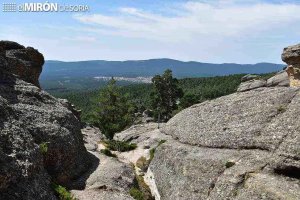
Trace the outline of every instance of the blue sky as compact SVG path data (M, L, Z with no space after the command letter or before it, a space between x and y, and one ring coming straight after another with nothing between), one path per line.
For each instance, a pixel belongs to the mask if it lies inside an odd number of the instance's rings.
M75 0L70 1L54 0L48 2L75 5L87 5L91 8L89 12L74 13L9 13L0 11L0 39L16 41L27 46L33 46L43 53L46 59L70 61L79 60L137 60L155 58L170 58L187 61L195 61L217 63L247 63L268 62L281 63L280 55L284 47L300 42L300 1L290 0L151 0ZM33 2L39 2L43 3L46 1L26 0L16 0L17 4ZM3 0L4 4L12 1Z

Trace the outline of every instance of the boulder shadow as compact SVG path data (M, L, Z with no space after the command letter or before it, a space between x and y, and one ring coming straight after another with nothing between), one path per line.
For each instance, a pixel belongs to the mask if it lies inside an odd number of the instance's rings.
M92 173L97 169L100 164L100 159L94 155L92 153L88 152L87 160L88 158L90 161L90 165L85 172L78 177L73 180L69 188L71 190L84 190L86 187L86 182Z

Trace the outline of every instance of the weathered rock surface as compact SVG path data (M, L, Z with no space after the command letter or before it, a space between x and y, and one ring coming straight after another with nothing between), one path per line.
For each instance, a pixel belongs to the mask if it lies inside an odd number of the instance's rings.
M290 82L290 86L293 87L300 87L300 44L292 46L291 46L284 48L282 55L282 60L288 64L288 66L286 69Z
M249 81L252 80L257 79L260 77L258 75L252 74L248 74L244 76L241 78L242 83L243 82Z
M119 160L120 160L126 163L133 163L135 164L139 158L143 156L147 159L151 158L150 157L150 149L155 148L158 144L160 141L165 140L171 139L171 137L160 132L157 128L157 123L147 123L143 124L135 125L115 135L114 138L116 140L129 142L137 144L137 148L134 150L127 152L116 153L118 156ZM165 123L163 123L159 125L163 128L164 124Z
M211 101L207 101L184 110L171 119L162 129L163 133L172 136L173 140L168 140L157 149L149 168L153 177L161 200L178 199L287 199L300 199L300 127L299 122L300 111L299 107L300 99L300 89L281 87L266 88L266 87L241 93L237 93L222 97Z
M287 129L291 121L296 120L295 117L293 119L287 118L286 114L291 114L291 110L297 117L297 111L293 109L294 103L299 97L299 90L291 88L261 88L242 93L237 93L222 97L212 101L207 101L203 103L195 105L182 111L168 122L163 131L184 143L188 143L193 145L206 146L220 148L242 148L253 149L253 148L270 150L276 148L287 132L283 129Z
M255 172L266 166L264 161L268 155L265 151L254 151L244 150L238 151L227 149L214 149L197 147L183 144L175 141L172 141L160 146L155 155L155 158L152 162L150 167L156 179L156 184L160 193L161 199L187 199L191 200L198 199L206 199L210 197L212 199L224 199L234 197L238 191L240 186L244 180L243 179L246 174L251 171ZM232 167L227 163L232 163Z
M39 88L37 80L43 64L43 56L35 50L31 48L24 48L16 43L10 42L0 42L1 53L0 58L0 155L0 199L57 199L50 186L51 181L69 187L72 181L88 169L91 157L85 149L81 132L80 123L70 110L64 106L61 102ZM41 145L47 146L42 152Z
M86 127L82 129L82 132L84 139L85 146L87 150L92 151L96 151L98 149L99 141L103 140L107 139L106 138L97 127L86 126Z
M156 187L155 180L149 170L147 171L150 162L152 158L150 152L154 150L165 141L172 140L171 136L161 133L159 129L157 123L145 123L141 124L135 125L128 129L121 132L115 135L114 139L122 141L125 141L137 144L137 149L127 152L115 152L117 155L119 160L125 163L131 163L135 166L135 170L136 174L139 178L139 186L144 195L144 200L150 200L154 199L159 199L159 194ZM159 127L163 127L165 124L161 123Z
M274 76L268 79L267 82L266 86L269 87L280 86L285 87L289 87L290 83L288 75L286 71L281 71L279 72Z
M251 81L242 82L238 88L237 90L238 92L242 92L251 90L262 87L266 86L267 83L266 80L249 80Z
M86 176L82 176L75 184L77 188L81 188L84 190L72 190L71 192L74 196L76 198L80 200L99 200L97 199L106 200L114 199L117 200L129 200L134 199L129 195L129 191L133 184L135 177L135 175L132 167L128 164L123 163L117 160L117 158L112 158L95 152L92 153L100 160L100 165L96 161L94 168L91 168L91 171L86 174Z
M295 45L284 48L282 55L282 60L288 64L289 65L299 64L300 62L300 44L296 44L298 45Z
M1 70L5 70L6 72L11 73L17 75L21 79L25 81L33 84L40 87L38 79L42 71L42 67L44 63L44 56L35 49L31 47L25 47L14 42L8 41L0 41L0 62Z
M129 194L130 188L134 185L135 175L133 168L129 162L126 163L122 162L117 158L109 157L99 152L102 149L101 146L105 147L99 141L107 140L97 127L87 126L81 130L82 131L86 148L90 150L91 154L93 154L96 159L93 160L93 164L91 168L83 175L74 182L73 183L73 188L78 188L70 191L75 198L79 200L99 200L97 199L106 200L134 200Z

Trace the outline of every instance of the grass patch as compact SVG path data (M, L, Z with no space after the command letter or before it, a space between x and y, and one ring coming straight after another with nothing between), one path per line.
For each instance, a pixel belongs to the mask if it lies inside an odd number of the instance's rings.
M143 176L142 176L135 174L135 179L132 187L129 192L132 197L137 200L154 200L154 198L151 194L150 188L149 187L145 182Z
M106 142L105 140L105 145L109 150L123 152L129 151L133 150L137 148L137 145L134 143L130 143L121 141L111 140L107 140Z
M139 200L144 200L144 196L142 192L142 190L141 192L138 188L132 187L129 192L129 193L134 199Z
M160 140L160 141L157 146L157 147L166 142L166 140Z
M167 141L165 140L161 140L155 148L150 149L150 163L154 157L154 156L156 149L157 148L161 145Z
M101 149L100 152L107 156L112 157L117 157L115 153L114 155L110 150L106 149Z
M56 194L59 198L61 200L76 200L66 188L60 185L53 183L52 182L52 187Z
M150 159L151 161L154 157L155 152L156 148L152 148L150 151Z

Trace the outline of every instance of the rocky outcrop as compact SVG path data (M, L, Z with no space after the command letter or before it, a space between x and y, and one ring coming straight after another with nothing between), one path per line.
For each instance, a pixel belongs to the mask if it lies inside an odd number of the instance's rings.
M259 88L264 87L289 87L290 85L290 81L287 72L283 70L275 74L275 75L268 79L264 79L261 77L257 75L253 75L249 74L241 78L242 83L239 86L237 90L237 92L243 92Z
M170 139L171 137L160 132L157 128L158 127L157 123L143 123L145 124L141 124L135 125L115 135L114 138L116 140L134 143L137 144L137 148L133 151L117 153L119 160L120 160L126 163L133 163L135 164L140 157L144 157L147 159L151 158L150 157L150 150L158 145L160 141ZM164 127L164 122L160 126Z
M288 64L291 65L298 65L300 62L300 44L296 44L298 45L295 45L284 48L282 55L282 60Z
M261 88L243 93L237 93L219 98L214 100L195 105L190 108L183 111L170 120L163 130L181 142L195 145L219 148L233 148L237 149L244 148L251 149L255 148L259 149L270 150L275 149L280 142L282 137L289 132L280 130L292 124L290 123L283 124L285 120L295 120L289 118L281 119L283 115L291 112L286 112L289 107L296 106L292 101L298 98L298 90L291 88ZM279 117L278 126L273 125ZM297 111L292 110L296 117ZM272 126L268 127L270 121ZM276 135L274 131L278 132ZM282 128L277 128L277 126Z
M91 163L92 156L85 149L81 132L80 122L69 109L58 100L53 97L39 88L38 77L42 69L43 57L38 51L31 48L26 48L14 42L2 42L0 44L1 53L0 58L0 168L0 199L24 199L28 200L39 199L57 199L50 186L52 182L68 187L72 185L73 180L77 178L88 169Z
M81 120L81 110L76 109L74 105L70 103L67 99L58 99L60 98L56 99L59 100L61 104L71 111L72 111L72 112L79 121Z
M300 87L300 44L296 45L295 45L284 48L282 55L282 60L288 64L288 66L286 70L288 74L290 81L290 86L295 87Z
M244 82L252 80L259 79L260 77L260 76L253 74L248 74L244 76L241 78L242 83L243 82Z
M252 90L257 88L264 87L267 85L267 81L265 80L258 80L252 79L254 80L245 81L247 82L242 82L239 86L237 90L238 92L242 92Z
M284 71L281 71L277 73L276 74L276 75L268 79L267 82L266 86L269 87L273 87L277 86L288 87L290 86L290 83L289 78L287 72L283 70Z
M264 87L245 92L233 94L192 106L179 113L164 126L161 131L172 138L157 148L154 158L151 163L149 168L153 176L161 200L178 199L188 200L201 199L300 199L300 164L299 159L300 134L299 115L300 93L299 89L284 87L274 87L270 88Z
M129 190L134 186L135 182L135 176L134 169L130 162L123 162L118 159L120 158L111 157L107 156L99 151L102 149L107 148L102 144L106 139L104 135L100 131L97 127L87 126L81 130L82 131L86 148L97 158L90 169L73 183L73 187L78 189L71 190L71 194L78 200L108 200L112 199L117 200L134 200L129 194Z
M73 190L71 191L75 198L82 200L99 200L97 199L108 200L112 199L119 200L133 200L133 198L129 195L129 191L133 184L135 177L133 169L129 164L123 163L117 160L117 158L112 158L95 152L92 153L101 161L99 165L96 164L95 168L91 168L91 171L86 174L86 178L84 175L74 184L80 184L76 187L84 186L84 190Z
M86 126L86 127L82 129L82 132L84 139L85 146L87 150L92 151L97 151L98 149L99 142L103 140L106 140L106 138L101 132L99 128L91 126Z
M25 81L33 84L38 87L40 87L39 81L39 77L42 71L42 67L44 63L44 56L35 49L31 47L25 47L14 42L8 41L0 41L0 62L1 70L5 71L9 73L17 75L21 79Z

